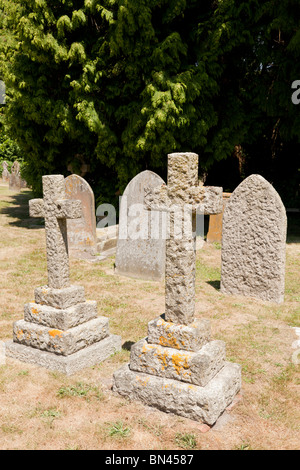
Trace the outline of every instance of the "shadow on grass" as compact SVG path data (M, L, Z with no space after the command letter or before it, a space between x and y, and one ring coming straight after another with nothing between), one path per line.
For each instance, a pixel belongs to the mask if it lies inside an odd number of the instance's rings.
M206 283L210 285L217 290L220 290L220 280L214 280L212 281L206 281Z
M44 219L40 218L33 218L29 216L29 200L34 199L33 193L29 190L23 190L18 193L12 193L11 195L5 196L9 198L8 205L6 205L0 209L0 213L3 214L14 220L8 221L9 225L17 227L21 227L29 229L39 229L44 227Z
M122 346L122 350L123 349L127 351L130 351L133 344L136 344L132 341L125 341Z

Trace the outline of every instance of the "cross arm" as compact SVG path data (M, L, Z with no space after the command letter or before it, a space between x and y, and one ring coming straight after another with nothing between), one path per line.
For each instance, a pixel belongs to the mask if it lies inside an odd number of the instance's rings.
M59 219L76 219L82 217L82 204L80 200L62 199L60 199L55 202L56 207L55 216Z
M169 206L168 189L166 185L162 185L154 188L144 188L144 203L147 210L160 211L167 211Z
M201 187L205 190L203 200L199 207L199 211L207 215L210 215L222 213L223 209L223 187L206 186Z
M30 217L45 217L44 199L33 199L29 201L29 213Z

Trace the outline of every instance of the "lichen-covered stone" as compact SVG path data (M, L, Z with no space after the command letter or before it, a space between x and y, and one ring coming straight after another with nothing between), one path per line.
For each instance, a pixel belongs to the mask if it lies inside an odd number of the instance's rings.
M54 308L63 309L71 307L85 301L85 294L83 286L78 286L72 285L62 289L54 289L47 286L42 286L35 289L35 302L42 305L46 305Z
M231 402L241 386L241 366L225 362L225 343L221 341L208 341L210 336L209 321L195 322L194 314L195 308L195 221L197 212L212 213L222 212L222 188L209 187L205 198L205 188L198 185L198 155L191 153L178 153L168 155L168 184L152 190L145 190L145 202L148 210L167 211L170 222L170 230L166 245L165 294L165 312L164 317L148 324L149 338L132 345L129 366L124 366L114 374L113 389L125 397L141 400L144 404L156 407L164 411L213 424Z
M48 285L35 288L35 301L25 305L24 310L24 319L14 323L13 330L13 342L8 342L6 346L7 356L16 358L22 361L32 363L68 374L102 361L111 354L121 349L121 338L114 335L109 335L109 323L107 317L97 317L97 304L93 301L85 301L84 287L70 285L67 230L66 220L81 217L81 200L65 199L65 184L63 175L43 176L43 192L44 198L30 201L30 215L34 217L45 217L45 223L48 277Z
M190 351L197 351L210 340L210 321L207 319L197 319L188 325L178 325L178 324L165 321L163 317L160 317L153 320L148 323L148 343L158 344L159 345L176 349L180 349Z
M65 331L55 328L50 329L47 327L21 320L14 323L13 332L13 336L14 342L42 350L66 356L75 353L75 352L103 339L109 335L109 330L108 319L105 317L98 317L97 319L91 320L80 325Z
M62 330L66 330L93 319L97 317L97 305L96 301L89 301L91 300L63 309L55 308L39 304L33 302L29 303L24 306L24 321L35 323L52 328L57 328Z
M230 363L226 362L225 365L215 377L204 387L186 383L175 380L137 372L131 371L127 365L124 366L114 373L113 386L113 390L123 396L133 400L138 400L146 405L154 407L164 412L171 413L211 425L215 423L221 414L232 402L234 398L241 388L241 367L237 364Z
M122 341L120 336L114 335L109 335L109 336L100 341L95 343L68 356L57 355L53 353L10 341L6 343L6 356L22 362L29 363L62 373L67 375L71 375L76 373L84 368L93 366L101 363L115 353L121 350L121 345Z
M202 203L202 206L200 210L202 209L203 214L210 215L214 215L219 214L223 212L223 188L221 187L208 186L204 186L204 195Z
M174 153L168 155L168 184L151 190L145 189L145 203L148 210L169 211L170 231L169 236L166 241L166 264L165 269L166 289L165 319L170 322L187 325L194 321L195 301L195 237L193 223L195 212L199 210L207 214L210 209L214 213L222 210L222 188L209 187L205 196L205 187L199 186L198 171L198 155L194 153Z
M67 227L66 218L76 218L81 216L81 202L66 199L64 177L63 175L48 175L43 177L43 199L31 200L29 204L31 217L45 217L45 225L47 256L48 280L48 286L55 289L64 288L70 286L69 271L68 244L67 241Z
M261 175L251 175L242 182L232 194L225 208L223 219L222 252L221 287L222 292L233 295L242 295L279 303L283 302L284 298L286 242L287 224L286 212L283 204L276 190Z
M142 340L131 346L130 363L130 369L132 370L162 377L170 378L202 386L204 386L215 376L224 365L225 361L225 343L222 341L212 341L203 346L199 351L195 352L174 349L153 344L149 344L146 340Z

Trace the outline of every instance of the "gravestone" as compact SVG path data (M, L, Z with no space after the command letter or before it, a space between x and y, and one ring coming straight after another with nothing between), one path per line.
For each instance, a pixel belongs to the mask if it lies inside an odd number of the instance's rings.
M150 214L146 209L144 203L144 188L149 187L154 188L165 183L158 175L151 171L146 170L134 177L127 186L122 197L120 207L119 229L115 263L115 273L121 275L148 280L155 280L159 281L163 279L165 267L165 224L162 215L158 212Z
M20 165L18 161L15 161L12 166L11 168L11 172L9 180L9 189L14 190L20 190L21 188L25 188L27 185L25 181L21 178L20 171Z
M80 257L87 257L96 255L97 249L96 222L94 193L89 184L81 177L75 174L68 176L65 180L66 198L72 200L81 200L82 216L76 219L70 219L67 221L68 237L68 244L71 256Z
M145 202L148 209L169 212L171 221L170 237L166 242L165 298L165 314L148 323L148 336L131 347L130 362L115 372L113 380L113 390L126 397L137 400L166 412L170 412L211 425L215 423L220 415L233 400L241 386L241 366L227 362L225 358L225 342L211 340L210 323L207 319L195 319L195 232L193 228L196 211L213 213L222 210L222 188L198 186L198 155L191 153L169 154L168 161L168 184L154 189L146 190ZM180 224L179 217L180 211L184 214ZM179 233L180 225L183 231Z
M284 300L285 270L287 223L286 210L278 194L271 184L259 175L252 175L247 178L236 188L226 206L223 219L222 256L221 283L221 291L226 294L247 296L271 302L280 303Z
M2 174L2 178L3 182L9 182L10 176L10 174L8 170L8 163L5 161L3 161L2 164L3 169Z
M24 319L14 323L13 330L13 341L6 343L6 355L24 362L28 362L67 374L72 374L85 367L91 366L101 362L115 352L121 349L121 337L109 334L108 318L101 316L97 317L97 306L95 301L85 300L84 287L70 284L69 264L67 234L67 219L81 217L81 200L66 200L64 176L60 175L43 176L43 190L44 198L31 200L29 204L30 213L31 217L45 217L45 224L48 278L48 285L35 288L35 301L24 305Z

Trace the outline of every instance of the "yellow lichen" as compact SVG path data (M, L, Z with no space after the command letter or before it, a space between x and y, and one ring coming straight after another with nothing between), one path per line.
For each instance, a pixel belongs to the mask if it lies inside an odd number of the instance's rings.
M169 333L166 335L168 336L167 338L162 335L159 338L159 343L161 346L170 347L178 349L180 348L180 346L175 338Z
M138 376L136 376L136 381L140 383L141 385L146 386L147 384L150 379L151 378L147 378L143 379Z
M51 337L55 338L57 335L60 339L63 335L63 331L54 329L53 330L49 330L49 332L48 332Z
M177 374L179 375L183 373L185 375L189 374L188 368L189 369L188 359L187 355L183 355L179 353L172 355L172 364Z
M20 341L21 338L24 334L23 330L19 330L17 333L17 337Z
M156 354L155 354L160 362L161 362L162 369L164 372L164 370L167 366L168 365L167 360L167 352L162 353L161 354L158 350Z

